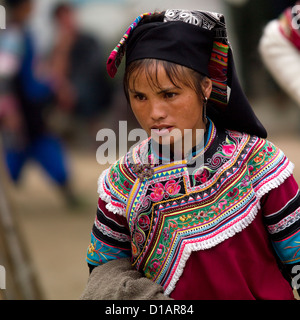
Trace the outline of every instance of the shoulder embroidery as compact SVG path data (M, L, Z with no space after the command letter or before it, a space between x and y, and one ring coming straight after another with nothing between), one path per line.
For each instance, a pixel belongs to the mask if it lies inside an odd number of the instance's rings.
M255 150L248 163L248 167L252 184L254 189L257 194L258 198L260 198L271 190L278 187L281 184L293 173L294 165L285 155L282 151L273 144L267 140L263 139L259 139L256 145Z

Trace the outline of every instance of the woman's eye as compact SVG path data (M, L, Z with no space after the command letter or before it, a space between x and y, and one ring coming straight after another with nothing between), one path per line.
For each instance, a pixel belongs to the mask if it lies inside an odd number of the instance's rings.
M171 92L167 92L166 94L165 92L165 98L170 99L176 96L176 93Z
M140 94L136 94L134 97L136 99L142 101L146 100L146 97L144 95Z

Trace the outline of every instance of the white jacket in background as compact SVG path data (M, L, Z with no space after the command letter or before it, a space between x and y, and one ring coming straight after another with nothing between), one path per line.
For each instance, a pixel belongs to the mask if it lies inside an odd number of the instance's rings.
M279 20L273 20L267 24L265 28L259 44L259 52L266 67L280 87L300 106L300 52L281 32L279 28Z

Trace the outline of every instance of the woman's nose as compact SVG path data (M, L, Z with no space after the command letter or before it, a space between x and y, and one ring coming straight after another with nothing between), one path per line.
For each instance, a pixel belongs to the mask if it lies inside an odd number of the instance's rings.
M152 120L157 121L163 119L165 119L167 116L167 110L165 105L163 102L156 100L150 102L150 116Z

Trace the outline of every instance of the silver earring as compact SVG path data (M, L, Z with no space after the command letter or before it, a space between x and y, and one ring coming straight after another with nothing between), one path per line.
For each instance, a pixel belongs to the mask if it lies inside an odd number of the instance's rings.
M208 98L206 97L204 97L203 104L203 120L206 125L207 121L206 111Z

